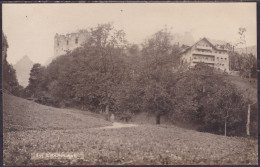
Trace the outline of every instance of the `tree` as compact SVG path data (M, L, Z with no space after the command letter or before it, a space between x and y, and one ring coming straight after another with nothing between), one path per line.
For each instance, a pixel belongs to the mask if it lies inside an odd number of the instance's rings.
M42 84L44 80L44 70L45 70L43 66L42 67L39 63L35 63L37 64L34 64L30 72L29 85L26 87L25 92L27 93L25 93L27 97L34 96L32 97L40 98L39 96L42 91L43 91L43 87Z
M129 48L127 48L131 56L132 55L139 55L140 53L140 49L138 45L137 44L133 44L129 46L127 47Z
M204 115L200 112L202 108L201 105L201 99L205 96L207 96L207 92L209 91L209 86L214 83L217 79L220 79L218 77L214 77L214 68L210 67L203 63L198 63L195 67L183 72L178 74L177 76L176 83L174 87L175 98L175 102L176 106L174 112L175 115L171 118L174 120L181 120L185 122L191 122L189 121L197 122L201 121L201 117Z
M238 34L239 34L239 38L237 44L235 45L246 45L246 41L245 36L246 28L242 27L239 27Z
M172 94L169 93L173 83L174 74L172 69L178 65L179 61L177 55L174 51L176 51L171 43L173 38L171 34L167 29L163 29L154 34L153 36L145 41L143 45L142 53L144 57L144 61L142 73L139 79L144 83L143 88L143 103L142 105L144 110L156 115L156 123L160 125L160 116L169 114L173 111L174 105Z
M240 27L238 33L240 37L239 40L238 45L244 45L246 50L246 52L243 61L240 74L244 77L250 78L249 79L250 83L251 81L252 74L256 79L257 75L257 62L256 57L255 57L251 54L252 55L248 55L247 50L247 48L245 36L246 28ZM247 135L249 135L250 119L251 106L250 102L248 102L248 106L247 123Z
M123 51L126 45L125 35L122 30L117 30L113 28L112 24L108 23L109 24L103 24L91 29L89 38L82 48L77 49L67 55L71 57L70 64L67 65L63 72L59 80L63 80L63 86L71 88L72 92L73 99L80 102L83 110L87 106L99 107L104 109L109 116L110 110L114 103L114 95L117 87L121 82L124 76L124 70Z
M244 113L242 109L244 108L244 101L242 95L235 89L233 85L225 83L223 86L219 85L218 91L212 94L206 99L204 98L205 102L207 102L203 104L203 106L205 108L205 112L204 121L206 125L217 130L221 133L224 133L225 137L227 134L227 128L240 127L239 129L241 129L242 128L241 123L243 123ZM238 131L238 129L235 130Z
M5 92L10 93L17 96L22 96L23 88L23 87L19 85L16 75L16 72L12 65L7 62L7 50L9 46L7 40L7 39L3 32L2 33L2 63L3 69L2 67L3 73L3 88Z
M257 78L257 61L256 57L251 54L247 55L245 55L242 57L242 61L243 61L241 64L241 76L248 78L249 78L249 81L253 76L253 78Z
M2 62L7 61L7 50L9 46L7 40L6 36L4 34L2 30Z
M245 107L245 102L243 97L241 93L227 80L225 80L225 76L223 74L219 74L214 71L214 68L210 67L203 63L198 63L195 67L178 75L174 89L176 102L174 110L172 117L173 121L177 120L181 120L188 123L192 122L200 125L200 129L203 131L207 131L220 134L226 134L230 135L235 134L240 134L241 128L244 128L245 120L244 121L245 115L244 109Z

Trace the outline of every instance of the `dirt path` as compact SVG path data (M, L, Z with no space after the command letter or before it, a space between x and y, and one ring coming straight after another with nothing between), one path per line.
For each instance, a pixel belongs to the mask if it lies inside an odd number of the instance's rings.
M93 128L94 129L113 129L122 128L131 127L135 127L139 125L135 124L126 124L117 122L113 122L113 125L111 126L107 126L103 127Z

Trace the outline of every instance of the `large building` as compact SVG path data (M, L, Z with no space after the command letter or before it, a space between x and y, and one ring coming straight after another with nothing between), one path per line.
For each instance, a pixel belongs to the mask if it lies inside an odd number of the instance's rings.
M224 71L229 73L230 69L230 63L227 46L223 45L213 45L208 39L204 38L197 42L193 45L185 48L181 53L182 58L181 59L181 63L187 63L189 67L194 67L197 63L202 62L216 69Z
M66 54L67 51L71 51L76 48L81 46L86 40L87 42L87 40L89 36L89 32L86 30L80 30L80 31L76 33L72 33L64 35L62 35L56 34L54 38L54 57L56 57L61 55Z

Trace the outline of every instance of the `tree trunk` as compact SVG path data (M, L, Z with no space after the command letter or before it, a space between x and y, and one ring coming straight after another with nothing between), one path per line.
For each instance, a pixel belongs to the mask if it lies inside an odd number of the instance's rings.
M227 119L225 119L225 133L224 131L225 135L226 137L227 127Z
M205 86L203 84L202 89L203 94L205 91Z
M251 69L250 67L249 76L249 82L251 82Z
M156 116L156 124L160 124L160 117L161 115L160 114Z
M81 106L81 110L84 110L84 103L82 102Z
M110 120L109 109L109 105L108 103L105 107L105 110L106 120Z
M105 113L109 114L109 104L107 104L105 108Z
M248 109L247 120L246 129L246 133L249 137L250 133L250 110L251 106L252 105L248 104Z
M226 111L225 123L225 127L224 132L225 130L225 137L227 134L227 123L229 115L229 110Z

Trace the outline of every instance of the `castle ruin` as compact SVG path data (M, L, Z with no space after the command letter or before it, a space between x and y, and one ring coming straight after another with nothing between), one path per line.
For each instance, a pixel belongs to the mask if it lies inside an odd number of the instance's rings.
M86 30L80 30L80 31L76 33L72 33L64 35L59 35L57 32L54 38L54 57L55 57L66 54L67 51L71 51L76 48L81 46L89 37L89 32Z

